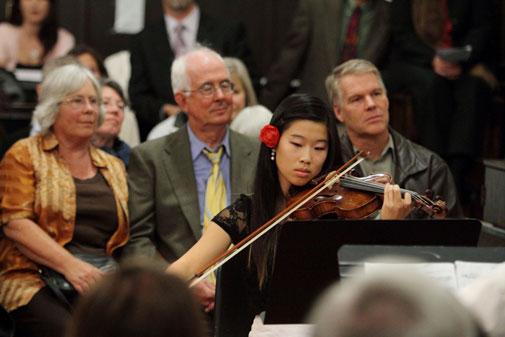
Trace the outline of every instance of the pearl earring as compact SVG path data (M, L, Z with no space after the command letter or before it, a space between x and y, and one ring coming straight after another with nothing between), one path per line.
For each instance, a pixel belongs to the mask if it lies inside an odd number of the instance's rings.
M271 153L271 158L270 156L271 161L274 161L275 159L275 151L272 150Z

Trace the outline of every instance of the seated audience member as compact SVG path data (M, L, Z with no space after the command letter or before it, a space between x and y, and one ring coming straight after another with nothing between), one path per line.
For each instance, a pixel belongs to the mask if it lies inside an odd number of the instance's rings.
M127 169L131 149L129 145L124 142L118 137L127 107L126 99L120 86L112 80L106 79L102 85L102 102L105 113L103 122L98 128L92 138L92 143L96 146L108 153L122 160Z
M175 58L196 47L199 43L210 46L224 56L232 56L237 57L244 61L251 70L252 57L247 45L246 33L243 25L236 23L229 18L225 20L213 17L200 10L195 0L160 0L163 10L163 16L156 22L148 26L132 40L130 52L131 58L131 76L129 84L129 95L133 109L136 113L140 129L141 139L145 140L151 129L158 123L167 117L177 114L180 109L174 98L170 74L171 65Z
M493 2L488 0L478 1L467 0L453 1L429 0L394 0L391 7L392 59L386 85L390 91L405 91L412 97L415 123L420 144L434 151L446 160L454 176L460 197L466 201L476 195L465 180L466 174L471 170L474 160L481 155L483 124L485 114L490 110L491 96L490 84L496 81L485 65L493 62ZM451 53L451 48L467 49Z
M172 87L179 107L188 114L188 123L170 135L147 142L133 148L130 156L128 180L131 223L131 238L123 250L123 255L143 255L159 258L165 266L179 258L196 243L216 213L239 198L241 194L249 192L252 184L253 166L257 156L258 142L228 129L232 111L232 86L229 73L221 57L215 52L207 48L201 48L188 53L176 59L172 65ZM213 298L213 286L209 284L209 296Z
M327 91L337 119L344 124L339 130L343 158L346 162L360 150L369 151L369 156L359 166L357 173L362 176L366 176L376 173L390 173L394 182L404 189L423 194L429 189L435 196L439 196L447 205L447 216L452 217L462 217L463 214L452 175L446 163L436 154L421 146L406 139L397 132L388 126L389 122L389 103L386 90L379 71L371 62L360 59L355 59L346 62L335 68L326 80ZM411 212L412 216L421 216L420 212Z
M57 26L58 22L58 9L55 4L55 0L41 1L13 0L9 15L6 23L0 23L0 66L9 71L13 71L18 67L39 68L46 62L51 59L65 55L74 46L74 37L66 30Z
M351 278L342 280L328 289L314 306L309 322L315 324L312 337L368 337L372 336L391 337L477 337L482 336L480 328L471 314L451 293L433 280L417 272L413 269L399 266L389 265L378 270L359 274Z
M185 337L202 337L207 336L204 332L202 317L196 302L184 281L171 274L164 273L158 269L137 263L123 266L117 271L105 276L95 287L80 299L73 316L67 337L166 337L170 336Z
M257 106L257 99L248 71L244 64L238 58L225 57L223 59L230 73L231 79L234 86L233 91L233 97L232 120L234 120L245 107ZM235 123L242 131L235 129L233 121L229 127L235 131L248 135L254 134L259 137L259 132L264 125L268 124L271 116L271 112L267 113L264 109L258 108L247 112L247 117L243 116ZM185 111L180 111L178 114L170 117L161 122L152 129L147 138L149 140L161 137L176 131L180 127L188 120ZM258 120L250 121L253 123L249 125L245 123L245 118L249 118L254 111L258 111Z
M122 140L121 134L121 130L124 123L127 106L123 91L117 83L111 80L106 80L102 86L102 91L105 87L106 94L102 93L105 111L105 119L103 124L98 128L97 133L99 133L93 140L96 146L100 147L105 146L101 149L121 159L128 168L128 159L130 150L130 146ZM81 64L76 57L70 55L50 60L43 66L43 79L47 77L50 72L64 65L71 64ZM36 115L32 115L32 127L30 132L30 136L36 135L41 129L40 124L37 119ZM111 100L122 101L117 105L113 104L111 105L105 104ZM116 111L115 107L122 107L121 111ZM106 142L110 145L103 146ZM41 88L39 84L38 90Z
M291 27L280 52L267 73L267 82L261 93L260 102L271 110L291 91L310 94L326 100L326 95L324 84L321 80L336 66L352 58L361 58L366 59L380 66L387 60L387 55L389 39L389 23L390 1L378 0L298 0L298 6L291 21Z
M108 74L106 69L104 63L102 56L93 48L89 46L83 44L79 44L70 50L68 54L76 57L81 64L88 69L94 74L97 79L100 79L108 77Z
M22 336L63 336L66 322L70 315L67 306L46 286L39 273L39 264L48 267L63 275L78 293L84 293L103 273L90 264L73 256L76 252L103 256L110 256L128 240L128 193L124 165L120 160L92 146L90 140L101 120L100 111L101 102L100 87L94 76L86 69L78 65L66 65L51 72L42 84L38 104L34 113L41 124L41 132L36 136L20 140L9 149L0 164L0 225L3 232L0 242L0 304L9 311L16 324L16 333Z

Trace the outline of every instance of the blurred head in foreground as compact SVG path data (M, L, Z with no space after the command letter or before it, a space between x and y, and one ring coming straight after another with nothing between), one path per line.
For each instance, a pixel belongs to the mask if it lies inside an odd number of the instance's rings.
M397 265L391 264L365 274L347 279L331 287L321 298L314 308L309 321L316 324L313 337L451 337L470 337L479 336L479 329L473 317L453 295L450 291L444 288L435 281L404 265Z
M95 287L82 297L76 308L68 337L111 337L116 336L127 337L131 336L156 337L176 336L181 337L204 337L202 318L198 306L185 282L173 275L152 267L147 267L138 262L122 267L117 271L105 276Z

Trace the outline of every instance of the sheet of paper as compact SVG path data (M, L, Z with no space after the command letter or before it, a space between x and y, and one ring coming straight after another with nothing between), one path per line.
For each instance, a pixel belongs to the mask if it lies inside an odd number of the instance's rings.
M128 34L135 34L139 32L144 28L145 6L145 0L116 0L115 5L115 18L113 30L117 33Z
M473 262L461 261L455 261L455 270L458 281L458 288L463 288L475 279L490 273L493 270L498 267L498 263Z
M458 284L456 279L455 268L453 263L438 262L436 263L409 263L405 264L401 263L397 264L394 264L394 266L398 266L411 268L417 270L421 274L425 275L434 279L439 282L443 286L453 291L457 289ZM365 273L373 271L385 267L390 266L393 264L381 263L364 263Z
M313 336L314 325L309 324L264 324L260 316L256 316L251 327L251 331L249 333L249 337L308 337Z

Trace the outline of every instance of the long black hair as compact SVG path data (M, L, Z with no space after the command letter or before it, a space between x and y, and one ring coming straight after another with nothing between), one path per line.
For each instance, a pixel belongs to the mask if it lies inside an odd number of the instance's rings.
M43 52L42 59L50 52L55 45L57 41L58 35L58 29L59 25L57 9L58 9L57 0L49 0L49 9L48 13L46 17L43 21L41 25L40 29L38 33L38 37L41 42L43 46ZM12 24L17 26L21 26L23 22L23 18L22 13L20 7L20 0L13 0L12 5L10 16L7 19L8 22Z
M274 111L270 124L276 127L281 135L296 120L308 120L325 124L328 132L328 154L322 168L322 173L328 172L341 164L340 145L337 132L337 123L333 111L319 98L304 94L293 94L284 99ZM254 184L254 193L252 199L250 230L253 231L275 216L284 205L286 200L280 186L276 162L271 160L271 149L262 143L259 153ZM268 265L274 256L277 240L277 230L272 230L259 239L251 246L249 260L256 267L260 286L264 282L268 274Z

